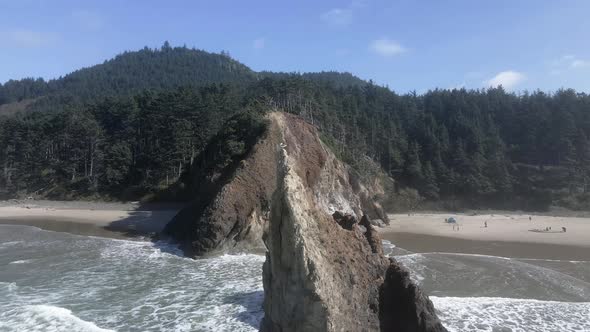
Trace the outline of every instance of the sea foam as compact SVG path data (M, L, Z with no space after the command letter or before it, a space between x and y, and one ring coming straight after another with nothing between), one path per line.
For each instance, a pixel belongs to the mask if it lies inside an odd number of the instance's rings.
M9 243L0 252L0 279L7 282L0 282L0 331L127 331L131 332L166 331L257 331L264 313L262 305L264 297L261 268L266 257L257 255L227 255L195 260L183 257L177 247L164 242L147 242L107 239L33 230L25 226L14 227L0 231L0 245ZM445 325L452 331L590 331L590 303L572 303L568 298L585 297L590 287L586 283L549 269L491 256L464 256L441 254L406 254L395 256L430 293ZM504 296L532 297L517 293L531 284L545 296L562 302L508 299ZM450 293L458 283L465 296ZM32 260L34 264L9 264L15 260ZM385 242L396 253L404 251ZM497 272L498 276L490 280L490 275ZM578 271L585 271L585 266L579 266Z
M430 297L440 317L449 331L453 332L500 331L523 332L573 332L590 331L590 302L566 302L544 301L529 299L517 299L486 297L438 297L432 296Z
M8 332L26 331L33 332L39 331L48 332L113 332L113 330L103 329L91 322L83 320L76 316L68 309L50 305L30 305L14 310L12 314L0 321L0 330Z

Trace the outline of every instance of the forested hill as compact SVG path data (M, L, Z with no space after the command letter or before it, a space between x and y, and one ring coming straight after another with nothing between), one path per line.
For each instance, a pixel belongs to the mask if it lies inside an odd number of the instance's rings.
M214 53L183 47L172 47L166 42L160 49L145 48L139 51L125 52L101 64L78 70L57 79L46 81L42 79L28 78L17 80L11 80L0 86L0 113L14 113L25 109L34 110L52 110L72 104L76 105L99 101L107 97L116 97L131 96L145 90L160 91L181 87L198 87L214 83L229 84L244 87L257 80L268 77L281 79L300 74L265 72L255 72L243 64L231 58L228 52ZM362 85L367 83L349 73L341 73L333 72L307 73L300 75L307 79L335 84L339 86Z
M226 53L217 54L184 47L172 47L167 42L159 49L144 48L138 51L123 53L101 64L75 71L63 77L45 82L43 79L35 79L11 80L0 86L0 105L50 95L55 97L66 96L84 101L94 101L104 97L129 96L140 92L146 89L159 91L183 86L200 86L213 83L224 83L247 84L255 80L256 74L246 66L234 60Z
M37 95L36 103L46 99L44 111L27 112L0 118L0 194L11 197L31 194L53 198L109 197L135 199L152 195L174 199L190 199L183 194L193 164L213 137L226 137L228 157L239 155L249 147L237 134L244 131L235 126L253 122L242 117L258 118L270 110L281 110L301 115L320 129L323 139L341 158L362 172L373 171L372 161L396 181L388 194L412 208L422 199L457 206L542 209L555 204L577 209L590 207L590 139L590 95L570 90L561 90L550 94L538 91L516 95L499 88L480 90L432 90L422 95L412 94L401 95L350 75L331 72L312 74L255 73L224 55L211 55L204 52L166 46L159 50L143 50L122 55L96 68L120 68L121 73L112 72L132 82L134 74L123 75L125 68L133 68L141 78L151 76L136 68L161 68L160 77L170 77L170 82L155 86L137 85L123 93L115 87L101 88L102 82L117 82L103 74L92 77L92 67L72 74L86 73L84 84L66 86L62 78L62 91L71 97L56 97L56 91L40 89L19 102L23 105ZM191 74L174 82L174 75L163 74L171 59L188 59L179 55L186 53L210 59L225 59L224 66L235 63L235 68L210 76L202 75L203 81L190 80ZM193 61L204 65L201 72L218 73L219 62ZM150 58L146 64L123 65L123 60ZM68 101L87 98L84 103Z

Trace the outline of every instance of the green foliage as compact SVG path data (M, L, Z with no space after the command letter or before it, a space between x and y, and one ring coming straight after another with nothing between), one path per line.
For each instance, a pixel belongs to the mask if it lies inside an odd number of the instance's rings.
M219 130L209 141L176 184L164 193L160 193L159 198L164 199L190 199L196 197L211 197L211 193L216 192L218 187L227 182L241 162L250 152L258 140L267 132L268 122L260 111L245 111L236 114L225 121Z
M51 112L36 112L6 119L0 123L0 160L4 171L0 176L0 192L15 194L22 191L64 199L77 195L81 197L99 194L104 197L137 198L151 192L156 192L176 182L221 126L224 120L234 114L239 107L238 100L229 95L233 92L225 86L212 85L198 89L180 89L158 93L144 92L132 98L108 98L98 103L75 109L69 107ZM238 146L232 145L231 152L239 150Z
M79 102L95 102L107 97L130 97L145 90L162 91L184 86L192 86L197 87L217 83L248 84L256 79L255 73L244 65L232 59L227 54L217 54L184 47L171 47L167 41L160 49L151 49L146 47L139 51L123 53L110 60L92 67L80 69L60 78L46 82L42 79L27 78L19 81L12 80L0 86L0 105L44 96L28 108L32 109L49 110L63 103L68 99Z
M408 206L420 201L419 196L432 200L504 207L541 208L553 202L568 203L561 198L585 194L588 190L590 174L590 95L563 89L552 94L538 92L516 95L499 88L480 90L433 90L421 95L413 93L400 95L346 73L256 73L233 59L227 53L213 54L183 47L172 47L167 43L160 49L124 53L100 65L80 70L53 81L29 79L8 82L0 87L0 104L19 105L36 111L0 119L0 194L11 195L22 192L44 192L53 188L117 197L145 195L178 185L178 192L195 192L190 180L208 156L214 159L205 163L215 173L221 173L247 152L258 131L259 114L250 110L277 109L301 115L320 130L322 141L361 174L369 171L367 158L379 164L385 173L396 180L396 189Z
M321 81L310 81L298 76L292 76L283 81L264 80L258 83L259 93L274 106L304 116L322 131L322 139L343 160L356 167L363 156L368 156L379 163L390 176L394 177L399 185L415 188L428 199L463 200L474 206L515 207L539 206L549 203L565 189L572 192L586 192L590 164L584 161L590 156L587 136L590 131L590 96L564 89L550 96L541 92L519 95L506 93L502 88L482 90L434 90L420 96L414 94L398 95L387 89L370 84L341 87ZM521 177L513 164L532 165L545 168L562 167L568 170L569 177L556 177L543 173L533 178ZM522 206L510 206L514 201Z

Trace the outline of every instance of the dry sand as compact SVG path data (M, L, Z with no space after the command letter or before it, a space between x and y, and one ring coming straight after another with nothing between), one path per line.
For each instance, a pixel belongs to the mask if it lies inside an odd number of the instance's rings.
M20 224L34 226L48 230L68 232L77 234L116 237L139 236L153 235L161 231L180 209L180 205L176 204L144 206L136 203L71 202L55 201L20 201L12 200L0 202L0 224Z
M390 225L379 230L383 233L398 232L449 237L470 240L497 241L541 243L582 246L590 247L590 218L557 217L545 216L512 214L490 215L491 214L479 215L445 214L418 214L397 214L389 215L391 221ZM457 221L456 225L445 223L445 218L454 217ZM567 232L562 232L562 227L566 227ZM551 231L544 231L547 227L551 227Z
M504 213L500 214L467 215L462 214L416 213L411 215L405 214L395 214L389 215L391 222L389 226L379 229L383 238L392 242L398 246L416 252L455 252L494 255L509 257L518 257L556 259L583 260L590 259L590 218L559 217ZM445 223L445 218L453 217L457 220L456 224ZM546 227L551 227L551 231L545 231ZM562 227L566 227L566 232L562 232Z

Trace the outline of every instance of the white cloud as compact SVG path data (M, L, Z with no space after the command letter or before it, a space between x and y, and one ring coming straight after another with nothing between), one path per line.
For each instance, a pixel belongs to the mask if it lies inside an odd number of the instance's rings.
M92 11L86 10L74 10L71 15L74 20L79 24L84 27L91 30L97 30L101 29L104 25L104 21L102 17L97 13Z
M564 55L550 62L552 68L551 68L550 72L552 75L565 73L570 70L579 70L585 68L590 68L590 59L582 59L575 55Z
M579 68L590 67L590 60L573 59L569 66L572 68Z
M406 48L397 42L386 38L378 39L373 41L370 45L370 49L378 55L385 56L389 57L401 54L407 51Z
M258 38L253 41L253 48L256 49L262 49L264 48L266 43L265 38Z
M576 58L575 55L565 55L561 57L561 60L564 61L568 61L572 60Z
M0 31L0 41L5 45L9 45L13 47L33 48L46 46L54 43L58 40L57 35L50 33L36 31L25 29L14 29L12 30Z
M340 8L333 8L327 11L320 15L321 20L330 25L337 27L343 27L348 26L353 23L353 19L355 15L355 13L361 10L367 6L367 0L352 0L348 5Z
M500 85L507 89L511 89L517 85L523 82L526 78L524 74L514 71L510 70L508 71L504 71L499 73L495 76L484 83L488 86L496 87Z
M321 15L321 19L325 22L331 25L336 26L346 26L351 24L353 15L352 10L348 8L346 9L339 8L335 8L326 12Z

